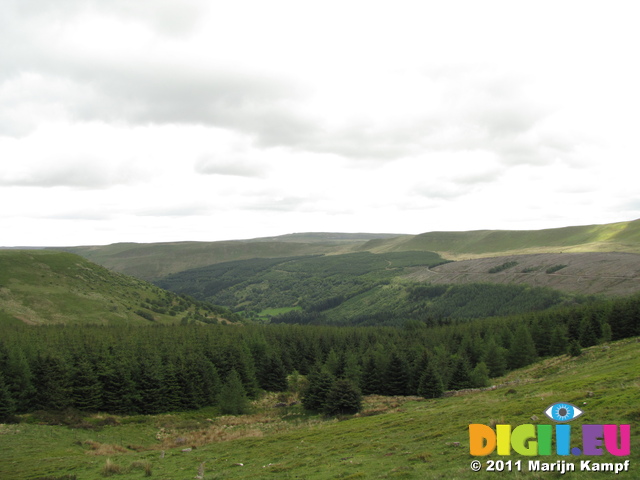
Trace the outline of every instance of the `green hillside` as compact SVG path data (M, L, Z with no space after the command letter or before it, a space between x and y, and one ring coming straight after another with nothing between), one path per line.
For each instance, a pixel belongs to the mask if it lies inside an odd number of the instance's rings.
M92 261L113 270L147 280L154 280L177 272L218 263L253 258L273 258L277 257L337 253L350 250L352 242L321 242L316 239L307 243L292 241L274 241L258 239L250 241L186 242L143 244L129 243L122 243L103 246L75 247L63 249L78 254ZM364 242L359 240L356 245Z
M46 425L34 419L20 425L0 425L0 476L6 480L47 478L56 480L118 478L123 480L143 478L267 479L272 478L301 478L317 480L341 478L385 479L392 478L421 479L449 479L506 478L540 479L553 478L584 479L605 477L589 471L565 473L529 472L529 460L553 463L559 460L575 464L578 471L581 461L621 463L630 459L630 470L615 477L634 480L640 476L640 411L636 400L640 397L637 373L640 369L636 338L588 348L578 357L562 356L545 360L495 380L497 388L430 400L413 397L366 397L364 412L355 416L336 419L306 415L299 407L275 408L276 397L267 397L253 403L254 412L249 415L216 417L213 409L153 416L105 416L99 414L76 420L77 426ZM554 424L542 413L555 402L568 402L581 408L584 415L570 423L575 433L584 424L629 424L631 428L631 456L616 457L606 453L602 456L546 456L524 457L514 452L509 456L472 457L469 453L468 425L473 422L488 425ZM521 462L521 472L486 473L487 460ZM476 458L483 463L483 473L473 473L469 465ZM572 446L583 446L579 434L573 433Z
M23 251L5 250L0 252L0 322L18 323L22 322L33 325L54 323L75 324L139 324L172 323L197 320L215 322L220 318L227 317L237 321L236 316L225 310L211 306L200 305L135 278L112 272L77 255L43 250L29 250Z
M463 232L432 232L386 240L373 240L361 246L361 249L375 252L390 251L423 250L435 251L448 258L457 259L461 257L468 258L476 256L493 256L520 253L581 252L597 252L610 251L640 253L640 220L602 225L576 226L551 229L520 231L498 230L486 230Z

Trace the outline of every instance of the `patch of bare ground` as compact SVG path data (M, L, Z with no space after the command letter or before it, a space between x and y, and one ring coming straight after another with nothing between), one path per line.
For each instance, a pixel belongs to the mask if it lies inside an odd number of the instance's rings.
M420 268L405 277L410 280L435 284L454 284L475 283L524 284L541 287L548 287L571 293L588 294L603 294L613 296L623 296L632 294L640 291L640 254L612 252L588 253L557 253L504 256L457 261L432 268Z

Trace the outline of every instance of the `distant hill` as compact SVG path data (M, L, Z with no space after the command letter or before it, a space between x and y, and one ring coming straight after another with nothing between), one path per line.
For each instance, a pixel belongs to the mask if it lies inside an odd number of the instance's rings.
M116 271L151 281L160 279L174 273L224 262L257 258L272 258L323 254L330 255L358 252L378 253L415 251L434 252L449 260L459 260L510 255L545 253L614 252L640 253L640 220L628 222L527 231L505 230L485 230L461 232L431 232L418 235L351 233L296 233L287 235L252 239L211 242L182 242L142 244L134 243L121 243L104 246L85 246L69 247L58 249L81 255L94 262Z
M237 316L222 308L200 304L163 290L151 284L129 276L112 272L75 254L42 250L1 250L0 255L0 322L7 323L21 322L32 325L57 323L72 324L142 324L192 322L216 323L231 320L238 321Z
M376 253L392 251L412 251L421 250L434 251L449 259L456 260L473 258L519 254L551 253L604 252L619 252L640 253L640 220L601 225L576 226L560 228L522 231L510 230L485 230L462 232L431 232L413 236L405 236L384 240L376 239L363 244L359 249Z

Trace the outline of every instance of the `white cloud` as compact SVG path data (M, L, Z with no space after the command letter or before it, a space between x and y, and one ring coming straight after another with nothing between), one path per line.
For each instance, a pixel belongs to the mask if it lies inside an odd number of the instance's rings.
M7 0L0 7L0 42L12 47L0 50L0 210L4 244L56 243L61 244L244 238L307 230L386 231L416 233L434 229L537 228L640 218L635 187L640 73L632 60L640 40L631 3L602 4L492 1L298 2L290 0L221 2L162 0L151 2L64 0L56 2Z

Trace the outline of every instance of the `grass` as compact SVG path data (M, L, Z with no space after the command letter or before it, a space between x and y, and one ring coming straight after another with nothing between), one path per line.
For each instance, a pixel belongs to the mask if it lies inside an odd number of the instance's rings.
M65 324L132 324L147 325L153 323L177 323L189 313L194 313L197 306L149 283L111 271L74 254L41 250L0 250L0 322L9 323L22 322L33 325L54 323ZM150 303L162 304L168 306L183 304L178 314L172 316L167 310L164 314ZM151 321L140 316L137 312L143 312Z
M549 359L495 380L502 385L493 390L479 391L432 400L415 397L366 397L365 411L355 416L340 418L324 418L307 414L297 406L276 409L277 395L268 396L255 403L253 414L241 416L216 416L215 409L151 416L119 417L97 429L82 429L38 424L37 418L27 417L22 424L0 426L0 479L18 479L58 478L99 479L110 477L120 479L156 478L165 479L274 479L303 478L308 479L365 478L467 479L488 478L469 469L472 458L468 451L468 423L498 424L553 423L542 414L550 404L561 401L577 405L586 412L571 424L576 430L582 423L631 423L631 472L619 474L621 478L638 478L640 474L640 429L640 391L638 345L636 338L585 349L581 356L573 358L566 356ZM508 477L538 479L559 478L559 475L524 471ZM553 456L535 458L549 463L560 459L578 463L585 458ZM529 460L514 454L509 458L494 455L479 458L486 467L486 460ZM593 472L566 473L563 478L592 478ZM595 461L614 462L627 459L607 456L588 458ZM95 415L87 423L101 423Z

